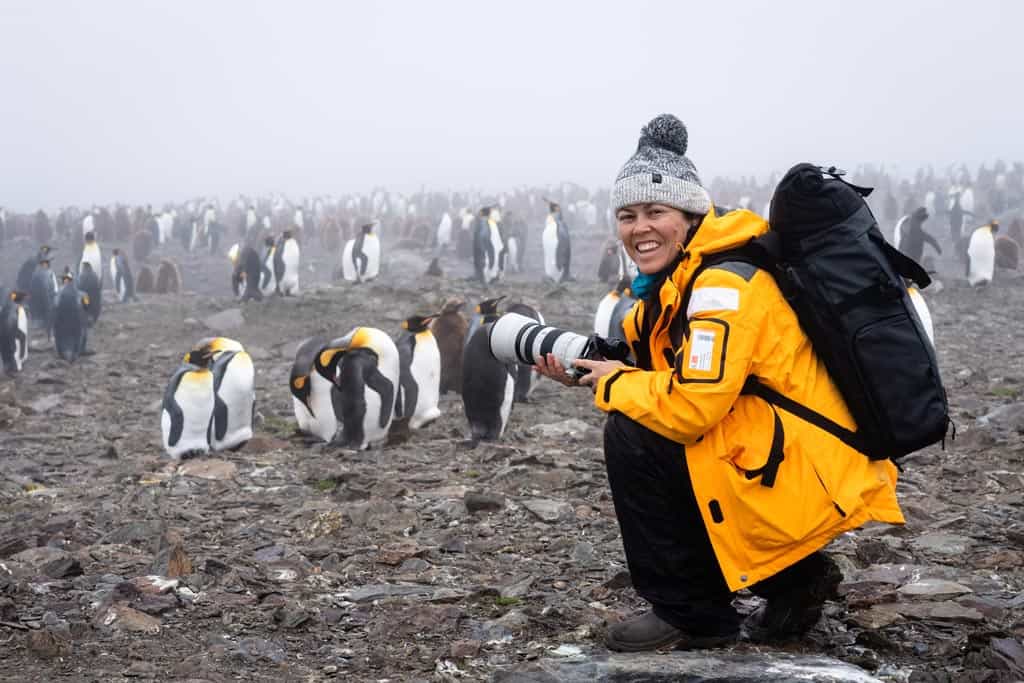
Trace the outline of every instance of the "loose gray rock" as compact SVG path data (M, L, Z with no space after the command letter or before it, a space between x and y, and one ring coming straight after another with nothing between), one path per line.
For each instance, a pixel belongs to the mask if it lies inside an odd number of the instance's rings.
M522 502L523 506L540 519L546 522L553 523L563 521L567 521L573 518L575 514L572 506L565 502L545 499L529 499Z
M377 584L372 584L353 589L343 594L349 601L357 603L371 602L375 600L392 597L428 597L434 594L435 588L431 586L421 585Z
M1024 433L1024 402L1016 402L1003 405L978 418L977 422L981 425L990 425L1010 429L1019 433Z
M929 597L944 596L951 596L960 595L973 592L971 589L955 582L939 579L924 579L901 586L898 591L901 595L910 596L925 596Z
M577 438L581 437L589 432L595 432L596 428L581 420L576 418L571 418L561 422L540 424L533 426L529 431L535 435L547 438Z
M204 318L202 322L205 327L215 331L228 331L237 329L245 325L245 320L240 309L236 308L231 308Z
M761 683L770 682L811 681L823 683L881 683L879 679L860 668L829 657L771 652L746 654L710 651L697 652L674 652L668 655L639 653L589 656L584 658L560 659L543 659L535 665L498 672L490 679L495 683L609 683L622 681L671 682L683 680L694 683L725 681L736 683L747 681Z
M962 555L973 543L972 539L961 535L939 532L935 532L922 535L912 541L912 546L919 551L924 551L946 556L955 556Z

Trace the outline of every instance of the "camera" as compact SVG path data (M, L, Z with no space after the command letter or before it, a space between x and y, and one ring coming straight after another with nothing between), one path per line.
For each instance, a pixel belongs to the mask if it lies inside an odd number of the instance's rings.
M618 340L607 341L595 335L587 336L540 323L532 318L515 313L506 313L492 323L488 336L489 347L492 355L501 362L534 365L537 359L551 353L566 369L568 376L578 379L589 371L572 367L573 361L582 358L594 360L625 360L628 356L628 346Z

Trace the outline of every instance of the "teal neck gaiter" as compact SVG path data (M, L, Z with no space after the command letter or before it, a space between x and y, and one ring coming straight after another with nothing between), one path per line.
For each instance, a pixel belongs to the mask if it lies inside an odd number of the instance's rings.
M642 300L647 300L658 292L662 284L674 271L682 260L682 256L678 255L665 269L654 274L648 274L640 273L632 280L631 287L633 297Z

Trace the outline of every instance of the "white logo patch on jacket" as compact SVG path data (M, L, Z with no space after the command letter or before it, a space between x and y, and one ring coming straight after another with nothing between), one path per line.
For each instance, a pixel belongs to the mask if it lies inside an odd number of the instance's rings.
M686 313L687 318L692 318L695 314L708 311L739 310L739 289L727 287L701 287L693 289Z

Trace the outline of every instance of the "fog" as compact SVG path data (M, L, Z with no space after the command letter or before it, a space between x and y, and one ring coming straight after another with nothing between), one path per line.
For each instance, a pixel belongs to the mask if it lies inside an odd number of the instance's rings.
M487 3L195 2L47 2L6 0L0 7L0 160L3 170L0 204L22 210L76 203L159 202L200 195L282 191L295 196L368 190L381 184L398 190L462 188L498 189L570 180L592 186L607 185L635 146L640 127L658 112L676 113L690 129L690 154L706 184L716 175L766 175L805 159L851 166L869 161L906 174L921 165L1024 159L1020 31L1024 23L1024 3L1013 0L960 3L953 12L930 2L541 2Z

